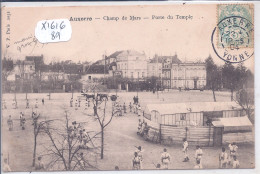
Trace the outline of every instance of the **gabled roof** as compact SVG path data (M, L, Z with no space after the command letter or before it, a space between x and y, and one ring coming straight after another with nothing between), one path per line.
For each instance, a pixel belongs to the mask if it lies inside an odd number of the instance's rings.
M106 58L106 59L111 58L115 58L124 51L117 51L115 52L109 56L107 57Z

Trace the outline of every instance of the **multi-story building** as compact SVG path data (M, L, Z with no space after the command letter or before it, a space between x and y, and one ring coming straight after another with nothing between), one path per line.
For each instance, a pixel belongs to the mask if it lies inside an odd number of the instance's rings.
M147 62L145 53L141 53L133 50L127 50L123 51L116 56L116 59L117 71L121 71L122 77L131 79L136 80L140 79L138 80L145 79L147 76Z
M206 85L206 67L205 63L201 62L182 62L178 59L177 55L173 56L159 56L157 57L155 56L157 60L161 60L162 64L162 84L164 88L171 89L181 88L198 89L204 88ZM150 72L149 70L149 74L153 72L152 71ZM148 66L153 66L153 64Z
M182 62L178 59L177 55L173 55L175 56L161 56L158 58L162 59L162 86L163 84L164 88L168 88L168 89L172 88L171 84L172 76L172 64L179 64Z
M170 88L177 88L182 87L180 88L199 89L204 88L206 85L206 67L205 63L199 62L186 62L184 63L176 64L172 64L171 73L171 84Z
M161 79L162 75L162 58L156 55L155 54L154 58L149 61L147 65L147 77L156 77L160 79Z

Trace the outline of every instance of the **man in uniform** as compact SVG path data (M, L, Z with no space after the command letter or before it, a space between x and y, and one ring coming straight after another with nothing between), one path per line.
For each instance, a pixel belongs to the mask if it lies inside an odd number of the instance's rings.
M70 103L70 107L73 107L73 98L71 98Z
M126 113L126 106L124 102L123 107L124 113Z
M139 157L137 152L135 152L134 155L134 157L132 161L133 166L133 170L140 170L141 168L141 161Z
M237 155L237 151L238 147L234 141L232 144L229 144L230 153L229 162L230 165L234 165L232 164L233 162L234 157L233 159L233 157Z
M188 152L188 143L185 137L183 140L183 148L184 158L183 162L185 162L189 161Z
M26 99L26 108L29 108L29 101L30 100Z
M200 168L202 168L202 158L203 152L201 148L199 147L201 146L197 146L196 149L195 153L195 157L196 161L199 161Z
M140 169L142 169L143 156L142 155L142 147L140 146L138 146L136 152L138 156L138 157L140 160Z
M35 108L38 108L38 99L36 99Z
M140 104L139 103L137 109L138 117L140 117L142 113L142 112Z
M132 112L132 106L131 101L129 105L130 112Z
M44 98L42 98L42 105L44 105Z
M138 130L137 134L141 135L142 125L143 124L140 118L139 121L138 126Z
M23 114L24 113L20 112L20 117L19 115L20 122L20 126L22 126Z
M14 109L17 109L17 103L15 99L14 99L12 104Z
M76 99L75 104L75 110L79 109L77 108L78 106L78 101Z
M13 129L13 122L10 114L9 117L7 121L8 127L9 127L9 131L12 131Z
M38 160L35 165L35 170L42 170L46 167L44 167L44 163L40 160L42 160L42 157L38 157Z
M222 151L219 156L220 166L220 168L226 168L227 167L228 157L228 153L227 155L226 151L224 147L222 147Z
M164 151L161 155L162 169L168 169L168 166L170 162L170 154L168 153L166 148L164 148Z

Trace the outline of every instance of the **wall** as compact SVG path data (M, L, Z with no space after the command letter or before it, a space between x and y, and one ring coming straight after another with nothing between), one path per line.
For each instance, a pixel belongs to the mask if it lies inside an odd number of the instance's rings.
M186 130L186 127L177 127L166 125L161 125L161 130L160 135L162 144L182 144L183 142L183 138L187 138L187 140L189 143L190 144L204 146L213 146L213 134L214 128L212 127L188 127Z

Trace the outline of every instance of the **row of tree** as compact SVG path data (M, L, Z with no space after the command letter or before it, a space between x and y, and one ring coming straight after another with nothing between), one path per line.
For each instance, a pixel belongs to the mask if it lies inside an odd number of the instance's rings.
M211 56L209 56L205 61L206 65L207 81L207 88L212 90L214 99L216 102L215 91L222 89L227 89L231 91L231 101L235 100L234 99L234 91L238 91L242 89L249 88L254 88L254 76L252 72L241 63L235 67L234 65L229 62L225 62L224 66L219 66L215 64Z
M249 118L253 123L254 121L254 76L252 72L241 63L239 65L235 66L227 61L223 66L217 66L214 62L211 56L209 56L205 61L206 65L207 77L207 88L212 90L213 96L213 98L215 102L217 101L216 97L215 92L216 91L224 88L230 90L231 94L231 101L233 101L237 103L241 106L243 110L245 110ZM234 97L234 93L236 93L236 97Z

